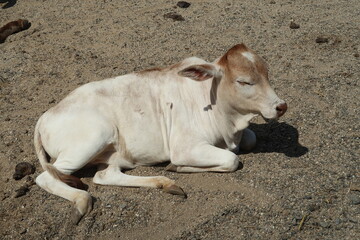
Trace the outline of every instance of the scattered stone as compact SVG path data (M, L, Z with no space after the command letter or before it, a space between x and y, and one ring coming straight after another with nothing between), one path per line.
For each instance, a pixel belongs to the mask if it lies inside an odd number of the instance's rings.
M292 21L291 20L290 27L292 29L296 29L300 28L300 25Z
M191 4L185 1L179 1L177 4L178 7L183 8L188 8Z
M8 193L4 193L3 198L2 196L2 201L3 201L8 198L10 197Z
M336 220L335 218L335 224L338 225L341 223L341 219L337 218Z
M6 116L5 121L10 121L10 119L11 118L7 117Z
M312 196L308 195L306 195L305 194L304 199L312 199Z
M14 172L13 177L15 180L19 180L23 178L24 176L32 174L35 172L35 166L27 162L22 162L18 164L17 164L15 168L15 174Z
M18 189L14 191L17 193L15 194L15 198L16 198L26 195L26 194L29 190L30 189L26 186L23 186Z
M29 187L33 185L35 185L35 183L34 179L30 176L28 176L26 180L26 185Z
M350 190L353 191L360 191L360 183L351 183L350 186Z
M311 204L308 206L308 210L311 212L313 212L321 208L316 204Z
M354 56L354 57L358 58L360 55L359 53L355 53Z
M321 43L319 44L324 43L328 43L329 41L329 39L325 37L317 37L315 41L317 42L315 43Z
M20 233L21 234L25 234L27 231L28 230L24 228Z
M276 2L272 0L271 2L270 0L270 4L275 4Z
M356 205L360 204L360 197L356 195L351 195L349 196L350 202L351 205Z
M175 21L185 21L185 19L179 14L171 12L172 13L167 13L163 15L165 19L166 18L169 18Z
M349 222L356 223L358 223L357 219L353 217L348 217Z
M127 206L127 204L123 203L125 204L120 204L119 206L121 210L124 210Z
M330 223L326 222L319 222L319 225L324 228L330 228L331 224L330 226Z

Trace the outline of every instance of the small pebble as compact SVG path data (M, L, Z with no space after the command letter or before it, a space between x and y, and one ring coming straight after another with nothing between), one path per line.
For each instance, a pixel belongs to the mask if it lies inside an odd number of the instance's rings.
M330 226L330 223L324 222L319 222L319 225L324 228L330 228L331 224Z
M27 176L26 181L26 185L30 187L31 186L36 184L34 180L31 176Z
M349 222L356 223L358 223L357 219L353 217L348 217Z
M329 39L328 41L328 38L324 37L317 37L315 41L317 42L315 43L328 43Z
M329 228L330 227L330 223L324 222L319 222L319 225L324 228Z
M188 8L191 4L185 1L179 1L177 4L178 7L183 8Z
M351 205L356 205L360 204L360 197L356 195L351 195L349 196L350 202Z
M337 218L336 220L335 218L335 224L338 225L341 223L341 219Z
M26 195L26 194L29 190L29 188L25 186L23 186L18 189L14 191L16 191L15 198L16 198Z
M174 13L168 13L163 15L164 17L165 18L169 18L174 20L175 21L185 21L185 20L180 14Z
M10 119L11 118L7 117L6 116L5 121L10 121Z
M270 0L270 4L275 4L276 2L272 0L271 2Z
M296 29L300 28L300 25L295 23L296 22L291 22L290 25L291 30L292 29Z
M360 55L360 54L356 53L355 52L354 57L358 58Z
M308 210L311 212L313 212L319 209L320 207L318 205L314 204L310 204L308 207Z

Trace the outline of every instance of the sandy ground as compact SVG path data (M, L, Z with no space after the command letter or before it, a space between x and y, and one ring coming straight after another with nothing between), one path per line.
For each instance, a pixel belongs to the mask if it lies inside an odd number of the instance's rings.
M23 17L32 23L30 29L11 36L0 47L0 239L360 239L360 191L359 128L359 106L360 0L251 1L193 0L189 8L183 9L176 6L177 1L93 1L64 1L17 0L0 10L0 26ZM188 193L188 200L173 196L155 189L108 187L94 185L91 180L91 171L85 174L83 181L89 185L89 191L96 200L93 211L76 226L69 225L71 203L30 184L42 170L33 149L33 128L40 115L63 98L72 90L82 84L147 68L170 65L190 56L198 56L210 61L222 55L230 47L242 41L266 59L270 67L272 85L280 97L287 101L289 110L279 123L265 124L260 117L250 126L256 133L260 143L253 152L239 154L244 168L229 174L212 173L184 174L165 172L163 167L143 167L129 172L135 175L163 175L173 179ZM15 165L23 161L35 164L36 173L17 181L13 179ZM15 198L16 190L25 185L31 185L26 195ZM168 13L179 13L185 21L175 21L163 16ZM326 38L328 42L316 43L318 37ZM289 28L292 21L300 28ZM7 2L1 0L1 7Z

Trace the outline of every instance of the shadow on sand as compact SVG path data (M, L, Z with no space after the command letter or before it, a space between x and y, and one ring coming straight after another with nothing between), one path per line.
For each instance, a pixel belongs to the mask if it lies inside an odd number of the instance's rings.
M255 124L250 124L249 128L254 131L257 137L257 143L255 148L250 152L255 153L273 153L271 152L283 153L289 157L300 157L308 152L308 148L303 146L298 142L299 138L299 134L297 129L290 125L286 123L282 122L283 123L273 122L275 123Z

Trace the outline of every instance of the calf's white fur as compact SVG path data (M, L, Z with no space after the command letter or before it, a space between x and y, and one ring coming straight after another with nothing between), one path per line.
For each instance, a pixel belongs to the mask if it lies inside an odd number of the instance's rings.
M73 222L77 223L92 207L92 199L88 192L81 188L81 181L70 174L88 165L95 164L100 166L93 179L96 184L136 187L147 187L160 188L170 193L186 195L182 189L175 185L174 181L162 176L144 177L126 175L120 171L141 165L151 165L171 161L166 170L181 172L202 172L206 171L225 172L235 171L238 167L239 161L238 156L233 153L239 146L249 150L254 146L256 141L255 134L247 128L249 121L258 114L269 119L276 119L285 113L287 107L285 102L277 97L269 85L266 63L245 45L239 44L230 49L225 55L211 63L195 57L189 58L168 68L148 70L86 84L76 89L58 104L43 114L36 125L34 139L36 151L44 172L37 177L36 183L46 191L74 202ZM49 163L49 157L55 161L53 165Z

